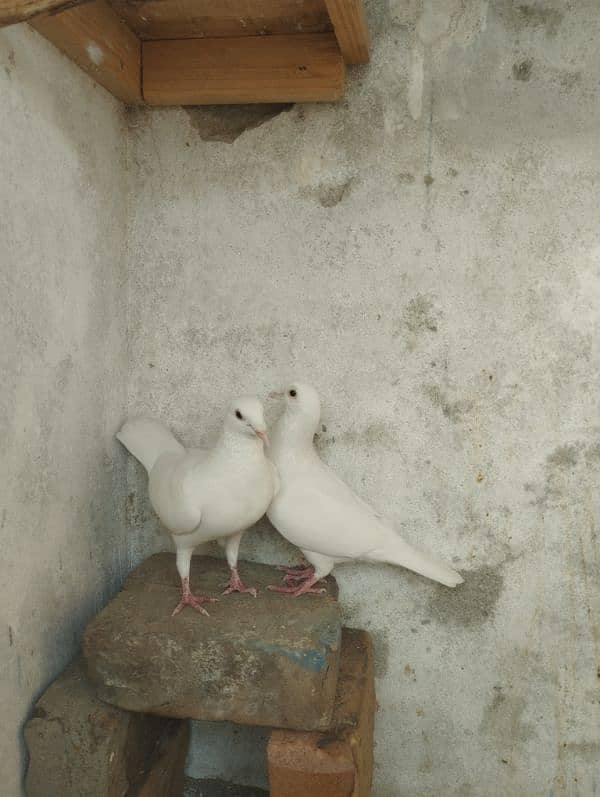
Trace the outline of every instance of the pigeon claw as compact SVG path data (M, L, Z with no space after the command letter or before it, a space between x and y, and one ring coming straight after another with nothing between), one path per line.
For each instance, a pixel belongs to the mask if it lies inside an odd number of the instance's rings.
M277 569L283 572L284 574L282 581L286 584L296 581L303 581L311 578L314 574L314 568L311 566L301 566L303 567L296 568L278 567Z
M318 583L319 579L315 578L313 573L311 576L301 583L288 586L270 585L267 588L268 590L282 594L287 594L293 597L299 597L304 594L322 594L327 593L327 588L313 588L316 583Z
M200 613L206 616L211 616L201 604L208 602L217 602L219 599L206 596L197 596L191 593L184 593L180 601L172 613L172 617L178 615L186 606L190 606Z
M276 565L275 568L279 571L293 573L302 570L307 569L308 565L304 563L303 564L293 565Z
M220 586L225 586L226 588L222 593L222 595L227 595L234 592L251 594L256 598L258 593L255 587L246 587L243 583L236 568L232 568L230 581Z
M312 578L314 571L306 571L306 574L298 575L300 574L287 574L283 576L282 581L284 585L289 586L300 586L301 583Z
M258 593L256 588L252 587L245 587L241 588L228 585L224 591L220 594L224 595L228 595L235 592L240 593L247 593L251 595L256 598Z

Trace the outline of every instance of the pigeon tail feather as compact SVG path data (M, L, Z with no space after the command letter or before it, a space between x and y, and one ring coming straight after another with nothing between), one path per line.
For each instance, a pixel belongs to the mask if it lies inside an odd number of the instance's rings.
M184 453L185 449L176 439L167 427L155 420L141 417L127 420L116 435L117 439L125 446L132 455L136 457L149 473L160 456L167 453Z
M424 553L410 546L399 537L394 535L383 548L372 552L369 558L375 561L401 566L413 571L427 578L452 588L462 584L464 580L458 572L436 557Z

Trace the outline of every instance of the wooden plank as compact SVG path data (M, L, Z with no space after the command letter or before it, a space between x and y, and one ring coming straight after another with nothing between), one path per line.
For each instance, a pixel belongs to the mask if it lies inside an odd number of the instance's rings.
M325 0L339 45L346 63L353 64L367 63L369 59L369 53L370 39L362 0Z
M338 100L343 95L345 72L344 64L334 35L325 33L219 39L173 40L143 42L143 96L147 103L154 105L262 103L326 101Z
M135 0L111 0L111 4L118 14L141 39L167 39L227 37L319 32L332 31L332 25L323 0Z
M0 28L9 25L25 21L39 14L46 13L57 13L63 10L87 1L88 0L0 0Z
M116 97L128 103L141 102L141 42L117 16L112 8L103 0L96 0L54 15L39 16L30 22L31 26L51 42L100 84Z

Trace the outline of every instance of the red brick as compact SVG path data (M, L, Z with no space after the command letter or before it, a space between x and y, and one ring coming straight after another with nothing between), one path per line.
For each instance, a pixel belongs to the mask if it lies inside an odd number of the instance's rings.
M373 727L376 704L374 686L372 644L369 635L363 631L343 628L338 683L331 730L323 733L275 730L271 735L268 747L270 797L368 797L371 787L373 760Z

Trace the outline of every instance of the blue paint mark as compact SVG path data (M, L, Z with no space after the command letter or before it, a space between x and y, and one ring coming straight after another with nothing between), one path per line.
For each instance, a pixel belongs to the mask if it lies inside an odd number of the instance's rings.
M341 630L339 626L330 625L320 632L319 641L323 646L331 649L335 649L339 647L341 638Z
M307 670L315 672L319 672L323 670L327 667L327 658L321 651L317 650L300 651L273 644L261 643L256 643L253 647L266 653L284 656L296 664Z

